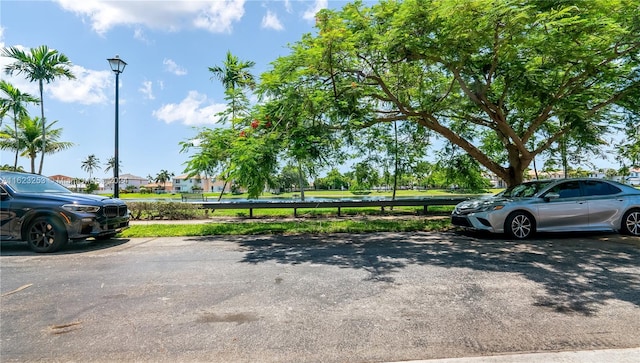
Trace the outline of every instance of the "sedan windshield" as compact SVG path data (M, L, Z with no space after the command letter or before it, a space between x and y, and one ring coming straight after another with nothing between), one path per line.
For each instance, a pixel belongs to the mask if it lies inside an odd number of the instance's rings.
M39 175L27 175L21 174L7 173L2 175L2 180L17 192L24 193L71 193L71 191L59 184L46 177Z
M501 197L516 198L523 198L532 197L552 182L550 181L537 181L533 182L529 182L510 187L496 195Z

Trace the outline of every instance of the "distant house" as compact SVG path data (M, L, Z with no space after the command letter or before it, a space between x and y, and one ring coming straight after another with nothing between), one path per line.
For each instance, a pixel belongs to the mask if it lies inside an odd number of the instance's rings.
M560 179L564 178L564 172L560 170L556 170L544 171L537 170L537 179ZM527 173L527 179L529 180L536 179L536 171L534 170L528 170Z
M173 188L172 190L177 193L207 192L221 192L224 185L223 181L212 178L200 176L200 175L189 177L186 175L175 176L172 180ZM230 191L231 183L227 183L226 190L224 191Z
M185 173L185 175L176 176L172 178L173 188L173 192L184 193L199 192L208 191L209 185L209 179L201 176L200 175L189 177Z
M173 183L170 181L168 181L164 183L158 183L154 182L152 183L148 183L141 186L155 193L163 193L172 192L173 188Z
M630 169L628 176L624 177L624 181L629 184L632 185L640 185L640 168L633 168L635 169Z
M139 191L140 187L145 186L149 181L145 178L133 175L134 174L120 174L119 177L119 190L132 190L136 192ZM105 193L113 190L114 182L114 178L103 178L104 189Z

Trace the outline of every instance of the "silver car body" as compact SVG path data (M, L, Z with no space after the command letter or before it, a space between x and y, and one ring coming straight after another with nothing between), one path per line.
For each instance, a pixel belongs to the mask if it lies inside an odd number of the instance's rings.
M524 214L527 218L531 218L531 232L602 231L620 231L640 236L640 190L624 184L600 179L584 178L582 179L567 179L532 181L508 189L494 196L465 201L456 206L451 216L453 225L468 229L510 234L514 237L520 238L509 230L514 222L510 219L516 214Z

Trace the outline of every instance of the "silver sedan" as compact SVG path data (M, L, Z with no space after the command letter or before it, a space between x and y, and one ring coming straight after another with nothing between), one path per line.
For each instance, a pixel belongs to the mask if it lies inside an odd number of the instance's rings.
M510 238L525 239L537 232L598 231L615 231L640 237L640 190L630 186L608 180L585 178L583 179L568 179L532 181L511 187L494 196L466 201L456 205L451 217L453 225L467 229L487 231L495 233L506 233Z

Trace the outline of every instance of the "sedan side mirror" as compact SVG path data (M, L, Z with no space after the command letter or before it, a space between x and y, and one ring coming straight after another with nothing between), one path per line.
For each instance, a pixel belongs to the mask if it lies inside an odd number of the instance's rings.
M544 196L544 200L548 202L549 201L560 198L560 195L557 193L553 192L549 192Z

